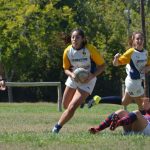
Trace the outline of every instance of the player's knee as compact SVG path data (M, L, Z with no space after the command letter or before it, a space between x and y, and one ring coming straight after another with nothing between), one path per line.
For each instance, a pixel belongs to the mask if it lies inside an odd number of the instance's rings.
M126 107L127 106L128 106L130 102L129 102L126 100L122 100L122 105Z
M127 115L129 113L123 109L121 109L115 112L115 113L119 115L120 119L121 118Z
M63 99L62 104L63 108L66 109L67 109L69 104L65 101Z
M70 113L75 113L73 112L77 109L76 108L75 104L69 104L68 108L67 108Z

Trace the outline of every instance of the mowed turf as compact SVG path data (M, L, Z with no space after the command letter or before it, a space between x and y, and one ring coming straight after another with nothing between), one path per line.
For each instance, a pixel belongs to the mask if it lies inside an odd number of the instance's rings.
M61 114L62 113L57 111L57 104L49 103L11 103L13 104L5 103L0 103L0 150L142 150L149 150L150 142L150 137L140 136L141 135L124 136L122 133L123 131L121 127L112 132L108 129L99 133L95 135L88 133L88 129L92 126L98 125L108 114L122 107L117 105L109 105L103 104L93 107L89 110L86 106L84 109L78 109L74 116L62 129L59 134L52 134L51 130L53 126L58 120ZM127 110L133 110L137 108L136 104L132 104Z

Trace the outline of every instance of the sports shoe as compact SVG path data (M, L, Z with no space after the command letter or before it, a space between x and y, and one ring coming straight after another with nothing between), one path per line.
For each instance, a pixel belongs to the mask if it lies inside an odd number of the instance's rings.
M59 133L59 132L62 127L61 125L57 124L53 127L52 132L53 133Z
M119 126L118 122L120 118L119 118L118 114L114 114L112 118L112 121L110 125L110 130L114 130Z
M94 99L89 100L88 104L88 108L90 108L95 105L99 104L100 100L101 102L101 97L97 95L96 95L92 98Z
M52 132L53 133L59 133L59 130L55 127L53 127Z

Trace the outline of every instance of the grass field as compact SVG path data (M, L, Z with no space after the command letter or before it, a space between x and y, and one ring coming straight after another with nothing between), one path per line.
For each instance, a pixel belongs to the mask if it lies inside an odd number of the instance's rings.
M64 126L59 134L53 134L50 132L53 126L58 120L61 113L57 111L57 105L50 103L15 103L11 104L7 103L0 103L0 150L130 150L148 150L150 145L150 137L146 137L138 135L126 136L122 135L122 128L117 128L117 130L113 132L109 131L108 129L96 135L92 135L87 132L88 128L92 126L98 125L109 113L123 107L116 105L106 105L104 104L96 106L90 109L86 108L82 109L78 109L73 119L71 120ZM137 107L133 104L127 109L131 110Z

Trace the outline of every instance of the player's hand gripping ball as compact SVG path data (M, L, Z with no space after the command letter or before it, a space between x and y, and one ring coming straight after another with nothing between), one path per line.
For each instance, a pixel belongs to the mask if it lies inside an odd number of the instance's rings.
M88 79L89 75L89 74L88 70L87 70L83 68L76 68L78 69L74 70L75 77L75 81L80 82L78 83L83 83Z

